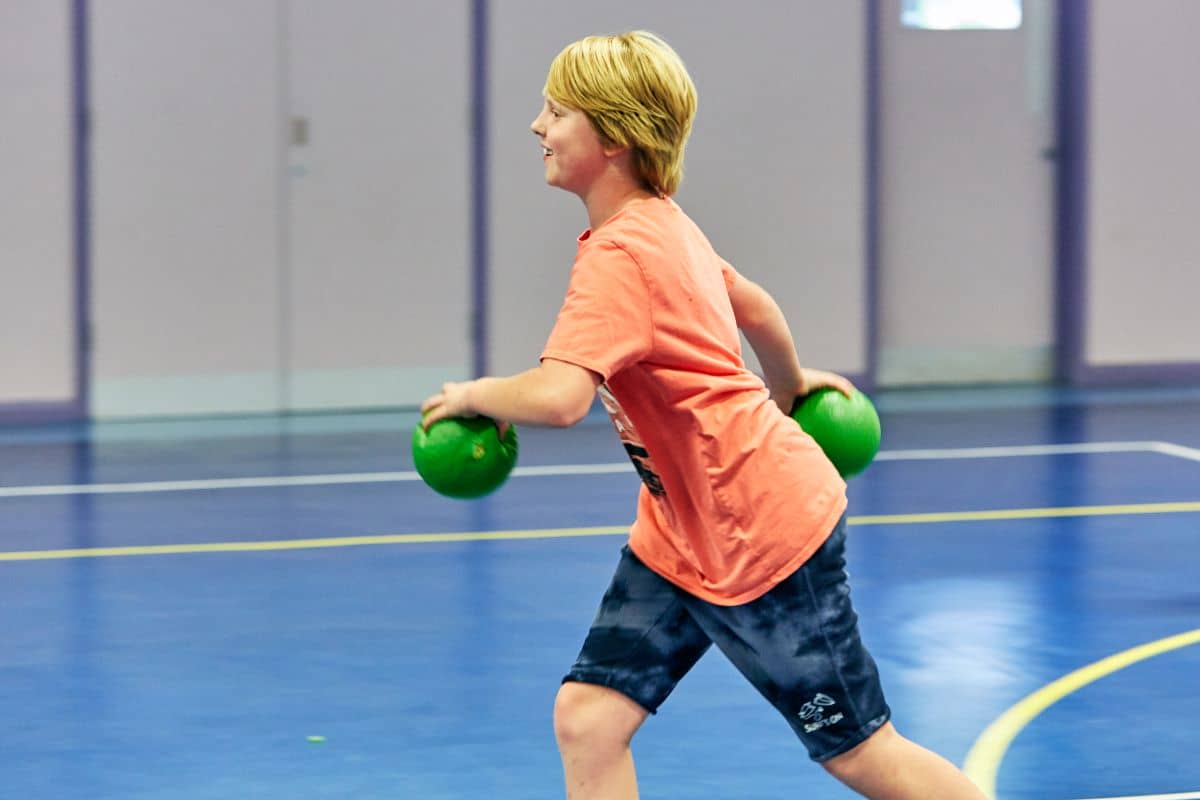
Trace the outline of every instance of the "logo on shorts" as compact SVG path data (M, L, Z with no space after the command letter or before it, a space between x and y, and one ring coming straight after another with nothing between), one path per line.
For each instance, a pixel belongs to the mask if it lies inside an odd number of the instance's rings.
M798 713L799 718L806 721L803 729L808 733L813 733L823 728L834 725L844 719L844 714L839 711L834 712L833 708L836 704L834 699L822 693L818 693L811 701L804 704ZM829 716L825 716L828 711Z

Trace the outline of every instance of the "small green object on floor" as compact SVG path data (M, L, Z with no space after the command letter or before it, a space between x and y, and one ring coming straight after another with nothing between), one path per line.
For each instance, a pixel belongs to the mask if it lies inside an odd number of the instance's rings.
M307 737L306 736L307 742L316 744L320 743L324 743L326 741L324 736L315 735L311 735Z
M856 389L849 398L833 388L824 388L798 399L790 414L817 443L842 476L848 478L861 472L871 463L879 449L881 438L881 428L877 411L868 397Z
M473 499L489 494L499 488L507 479L517 461L518 445L516 427L510 424L501 438L496 421L486 417L442 419L432 425L427 432L419 423L413 433L412 446L414 465L425 483L440 494L457 499Z

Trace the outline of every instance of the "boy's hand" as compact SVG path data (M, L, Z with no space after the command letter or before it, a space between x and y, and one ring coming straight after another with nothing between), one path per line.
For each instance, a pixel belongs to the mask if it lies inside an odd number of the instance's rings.
M469 417L477 415L469 405L468 390L471 382L459 383L448 382L443 385L441 392L430 397L421 406L422 419L421 424L427 431L432 424L442 419L450 417Z
M836 389L848 398L854 391L854 385L837 373L824 371L824 369L808 369L801 367L800 372L800 382L798 386L791 383L779 384L769 380L770 396L785 414L791 414L798 401L819 389Z
M442 419L450 417L470 417L478 416L469 403L469 387L472 382L444 384L441 392L428 398L421 406L422 419L421 424L427 431L431 425ZM511 423L497 420L498 436L503 439Z
M786 415L790 414L798 400L819 389L826 388L833 388L848 397L855 391L854 385L845 377L831 372L805 368L801 368L800 373L801 378L799 386L791 385L771 385L771 397Z
M824 371L824 369L809 369L801 368L800 373L800 391L796 393L799 398L809 395L819 389L836 389L848 398L854 394L854 384L837 373Z
M835 373L820 370L801 368L801 386L798 395L802 397L822 388L832 388L840 392L848 398L854 393L855 387L848 379Z

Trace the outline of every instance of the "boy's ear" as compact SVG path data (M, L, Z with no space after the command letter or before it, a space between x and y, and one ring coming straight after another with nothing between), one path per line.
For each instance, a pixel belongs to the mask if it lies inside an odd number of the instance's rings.
M632 145L619 145L609 142L605 142L603 148L603 152L605 156L610 158L618 156L625 152L632 150Z

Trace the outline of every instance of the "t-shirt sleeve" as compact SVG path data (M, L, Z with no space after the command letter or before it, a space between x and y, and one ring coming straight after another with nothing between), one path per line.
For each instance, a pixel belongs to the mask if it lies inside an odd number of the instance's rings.
M734 285L740 276L732 265L722 258L720 259L721 269L727 291L732 289Z
M597 242L581 252L573 268L566 296L541 358L551 358L572 363L598 373L605 381L623 368L645 357L651 351L653 336L650 293L643 271L634 258L618 246L604 242Z

